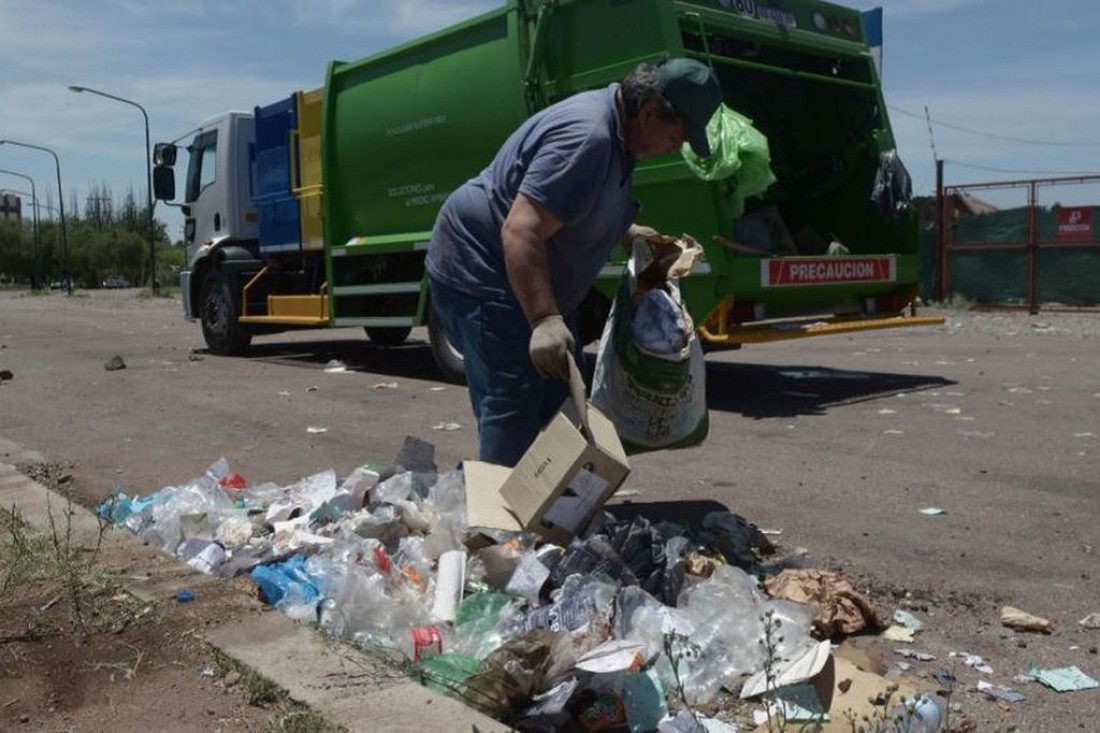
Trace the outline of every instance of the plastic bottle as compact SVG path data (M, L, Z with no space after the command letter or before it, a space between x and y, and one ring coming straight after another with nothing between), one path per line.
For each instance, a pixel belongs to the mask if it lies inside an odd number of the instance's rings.
M763 611L756 579L734 566L723 566L716 569L712 577L682 593L679 605L688 620L695 625L688 647L691 653L677 660L685 694L694 705L711 701L722 686L742 674L753 672L762 665L764 628L760 618Z
M942 697L932 694L923 694L912 700L895 706L888 712L888 721L894 725L894 729L899 733L934 733L940 730L944 717L946 702Z

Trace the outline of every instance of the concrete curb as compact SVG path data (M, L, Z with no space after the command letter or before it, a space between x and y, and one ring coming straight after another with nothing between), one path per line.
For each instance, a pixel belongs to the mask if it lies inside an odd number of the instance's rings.
M201 634L205 642L286 690L292 700L304 704L332 722L354 731L402 731L447 730L506 731L510 728L448 697L436 693L396 673L393 668L349 646L333 644L315 629L295 622L277 612L264 612L265 604L244 592L239 591L243 607L255 609ZM229 585L224 579L199 573L180 561L146 545L124 530L113 530L103 536L102 549L124 549L143 565L141 572L122 577L125 589L147 602L170 599L181 585L195 590L215 584ZM15 509L25 523L49 532L51 511L56 522L69 505L69 500L18 472L14 466L0 461L0 508ZM72 504L72 530L74 542L94 543L99 534L99 523L94 513L79 505ZM0 457L15 462L41 460L41 455L0 437Z

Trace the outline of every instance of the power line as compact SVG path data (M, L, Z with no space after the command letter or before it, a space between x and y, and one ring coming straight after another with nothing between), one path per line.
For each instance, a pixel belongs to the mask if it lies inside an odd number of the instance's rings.
M939 159L935 144L931 119L929 113L927 105L925 105L925 113L931 148L934 162Z
M924 115L908 111L892 105L887 105L888 109L903 115L926 121L946 128L999 140L1025 144L1061 147L1100 147L1100 142L1086 142L1080 143L1034 140L1000 135L977 130L933 119Z
M967 163L955 160L945 159L944 162L961 167L994 172L1018 174L1037 175L1075 175L1088 176L1097 175L1097 170L1087 171L1042 171L1028 170L1008 169Z

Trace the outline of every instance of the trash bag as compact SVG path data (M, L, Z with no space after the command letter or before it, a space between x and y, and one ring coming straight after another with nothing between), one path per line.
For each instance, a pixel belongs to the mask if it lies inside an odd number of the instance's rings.
M697 177L707 181L717 181L736 177L733 196L737 216L742 211L744 199L762 193L777 180L770 166L770 152L767 138L752 125L752 120L723 104L713 116L707 126L707 135L712 154L705 158L696 155L686 143L682 149L682 154L687 165Z
M911 197L911 181L910 176L894 149L881 153L870 197L880 214L892 218L898 218L908 213Z
M648 272L642 263L654 257L652 252L641 254L640 249L649 246L639 238L600 340L590 402L611 419L628 454L660 449L684 447L700 443L706 436L709 426L705 390L705 360L692 320L682 302L677 279L672 277L647 290L639 291L637 273Z

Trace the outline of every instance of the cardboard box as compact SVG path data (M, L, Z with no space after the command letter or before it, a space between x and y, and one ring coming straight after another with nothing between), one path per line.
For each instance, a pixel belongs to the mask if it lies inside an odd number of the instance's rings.
M570 400L540 433L513 470L476 461L465 461L465 470L468 526L472 529L480 527L538 533L551 542L564 545L585 528L629 474L629 464L615 428L609 419L592 406L588 406L588 419L593 439L590 444L579 428L576 409Z

